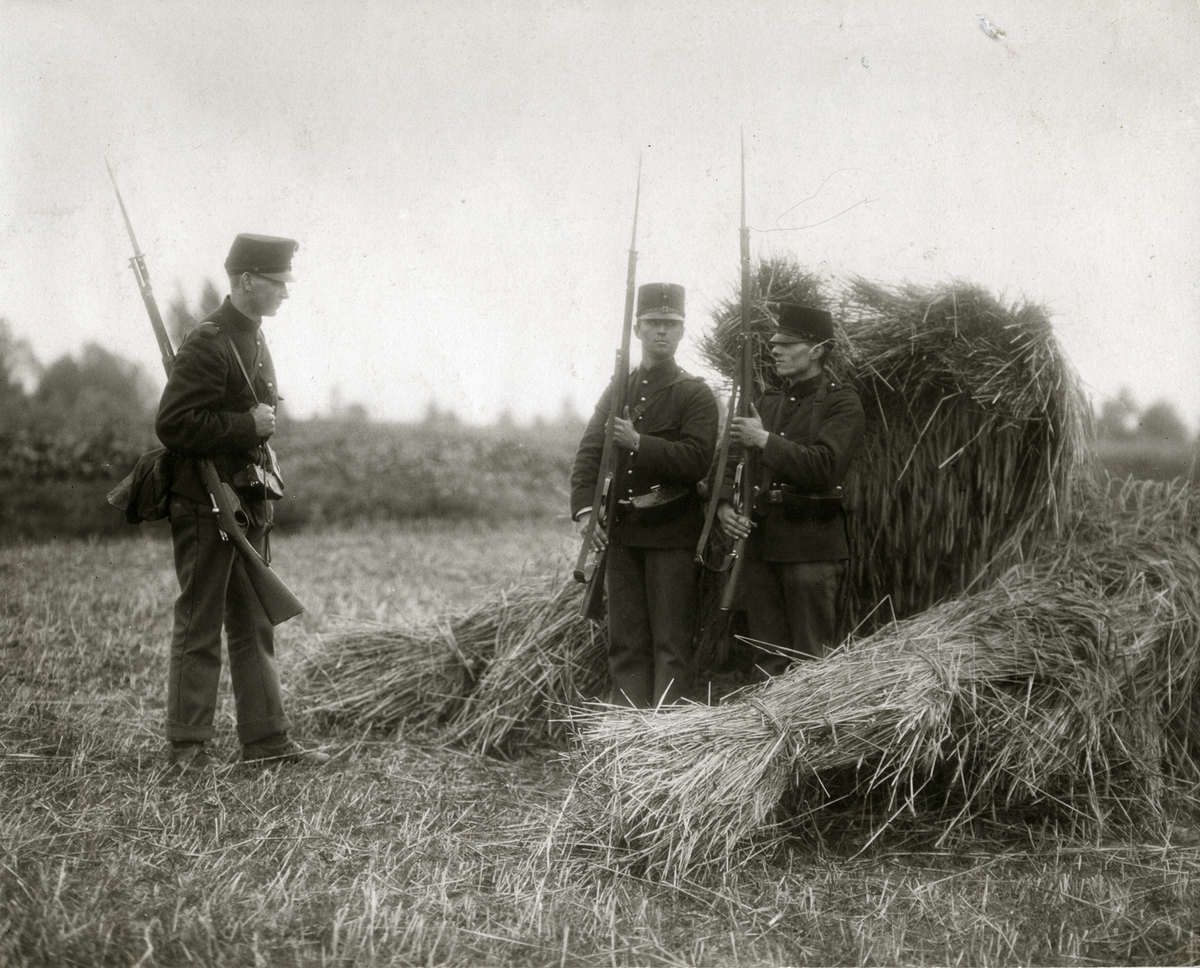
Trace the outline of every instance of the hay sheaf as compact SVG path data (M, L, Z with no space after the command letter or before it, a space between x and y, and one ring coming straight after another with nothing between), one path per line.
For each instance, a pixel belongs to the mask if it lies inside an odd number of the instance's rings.
M756 366L760 387L776 382L764 339L772 327L766 307L788 299L830 308L843 324L833 362L834 373L858 392L866 413L865 445L847 483L850 538L853 551L850 611L854 622L912 615L1010 566L1037 541L1055 533L1068 513L1072 484L1093 462L1087 442L1089 411L1076 375L1056 343L1046 311L1030 303L1007 305L978 286L956 282L934 287L910 285L888 288L856 277L841 285L824 280L783 258L760 263L753 322ZM719 307L701 349L710 365L732 380L740 347L738 306L730 299Z
M889 626L719 707L696 706L654 713L605 709L589 713L575 756L589 839L638 860L660 876L677 877L701 863L729 863L732 853L785 814L791 801L817 812L839 800L884 806L883 829L899 812L933 811L948 830L998 806L1038 806L1090 825L1156 810L1164 781L1195 773L1200 642L1200 493L1181 484L1128 484L1109 499L1094 497L1072 524L1060 549L1007 571L993 585Z
M545 577L502 588L468 608L435 622L401 626L360 626L326 636L321 649L302 667L298 685L305 707L335 723L386 731L402 725L440 726L447 737L489 753L524 743L535 743L558 737L565 730L563 705L596 697L604 685L606 647L603 633L578 617L583 586L554 577Z

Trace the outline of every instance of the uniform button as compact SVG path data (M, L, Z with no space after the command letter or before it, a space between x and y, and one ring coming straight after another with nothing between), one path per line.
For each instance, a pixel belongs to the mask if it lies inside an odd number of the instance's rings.
M631 469L627 470L627 475L632 475L633 471L634 470Z
M784 437L786 436L786 432L784 431L779 431L779 436Z
M645 398L647 397L643 396L641 398L640 396L640 401L643 402L647 399Z
M790 401L794 403L795 401L796 403L796 398L794 397L789 397Z

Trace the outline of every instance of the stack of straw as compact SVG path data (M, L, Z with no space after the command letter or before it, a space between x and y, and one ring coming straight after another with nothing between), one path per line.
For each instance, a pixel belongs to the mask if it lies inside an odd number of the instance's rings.
M1060 526L1074 482L1090 465L1087 404L1073 372L1054 339L1046 312L1034 305L1006 306L975 285L889 288L854 278L838 289L786 259L761 262L756 273L759 296L753 323L759 386L777 383L764 338L774 328L765 309L784 300L832 308L844 327L834 358L834 373L858 392L867 415L864 448L847 484L852 561L850 614L854 624L910 615L968 589L973 581L996 575ZM702 349L709 363L728 379L735 374L740 341L738 306L732 298L719 307Z
M1200 724L1195 714L1200 663L1200 493L1183 486L1142 483L1121 488L1111 501L1094 497L1067 533L1063 547L1007 572L990 587L892 625L817 662L806 664L726 705L655 712L604 710L588 713L575 764L592 839L639 860L658 875L675 878L702 862L729 863L734 852L771 825L791 802L817 812L840 798L877 805L882 796L889 821L902 812L934 809L948 830L998 806L1039 805L1089 824L1156 811L1164 779L1195 776Z
M1005 307L975 287L888 290L857 280L841 291L839 314L847 323L839 370L860 392L867 414L866 450L850 483L852 546L855 550L851 616L855 623L911 614L959 593L981 576L997 574L1061 521L1071 481L1084 463L1085 405L1070 369L1057 349L1044 314L1035 307ZM509 749L562 733L563 707L599 692L605 677L604 640L577 616L579 588L548 580L507 591L435 626L364 630L333 638L304 672L310 700L339 720L361 727L389 727L401 722L444 724L453 738L481 750ZM758 288L765 297L829 305L828 284L783 259L757 266ZM712 364L727 374L734 372L738 348L736 309L732 302L719 311L704 349ZM774 327L760 300L755 317L761 380L774 378L762 337ZM705 613L714 613L721 583L710 574L704 584ZM706 621L718 656L705 665L717 666L726 640L724 625Z

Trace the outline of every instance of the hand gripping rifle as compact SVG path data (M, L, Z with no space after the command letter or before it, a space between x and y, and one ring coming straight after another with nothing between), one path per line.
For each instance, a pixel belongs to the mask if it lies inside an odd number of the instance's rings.
M751 415L751 399L754 388L754 348L751 331L750 311L751 281L749 245L749 232L746 221L745 162L744 139L743 134L741 149L740 303L741 355L737 388L737 417L746 417ZM759 478L759 461L756 449L747 447L735 475L733 499L734 510L740 515L751 516ZM735 541L731 556L732 562L722 594L719 606L721 611L728 612L733 608L745 558L745 537Z
M286 585L270 568L250 543L243 531L247 521L238 496L230 485L220 480L216 468L209 458L197 458L196 462L201 479L209 495L222 540L232 541L239 554L255 593L272 625L277 625L301 613L305 608ZM151 287L144 256L137 241L112 169L106 159L106 164L133 248L134 254L130 261L159 349L166 374L170 376L175 356Z
M573 573L575 580L587 584L581 605L581 616L596 622L603 621L603 588L608 542L611 538L616 501L616 466L618 454L614 443L615 417L624 413L627 400L630 346L635 297L637 220L640 202L640 185L641 163L639 159L631 241L628 253L626 289L620 348L617 352L609 395L609 410L599 468L593 494L590 516L584 531ZM590 574L587 570L587 562L594 548L597 528L601 530L604 539Z

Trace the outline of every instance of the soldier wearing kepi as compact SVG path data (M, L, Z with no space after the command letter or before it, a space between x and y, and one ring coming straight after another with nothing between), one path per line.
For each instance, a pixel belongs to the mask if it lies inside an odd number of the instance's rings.
M303 749L289 738L275 661L272 626L255 593L233 544L220 533L194 458L210 458L221 480L234 486L249 522L245 537L268 562L273 500L281 497L283 484L268 441L275 431L278 398L273 363L260 329L263 317L273 317L288 294L295 240L243 233L234 240L225 263L231 295L188 336L178 350L158 410L155 432L175 458L170 500L170 518L175 564L181 590L175 609L169 668L166 732L173 764L190 768L208 761L206 742L212 738L221 664L221 629L225 627L242 757L246 761L322 763L330 758L324 753Z
M834 337L832 317L827 311L786 303L779 308L777 331L770 340L774 366L783 386L763 393L752 416L732 419L731 444L761 449L762 476L751 517L737 514L729 501L733 482L727 478L717 513L722 527L731 539L748 536L740 588L751 638L790 650L791 656L763 652L757 665L766 676L783 673L792 657L821 657L839 641L839 606L849 556L842 488L850 462L863 445L864 411L856 391L835 381L826 368Z
M715 398L703 380L682 370L673 359L684 332L684 288L676 284L656 283L639 286L634 333L641 345L641 363L629 376L626 413L615 416L614 441L619 453L614 479L617 501L605 576L608 614L609 660L613 702L642 707L675 702L691 693L693 672L693 633L698 604L697 570L692 555L703 524L703 509L695 485L705 477L714 452L718 418ZM581 440L572 471L572 517L578 522L588 514L599 469L612 387L603 394Z

